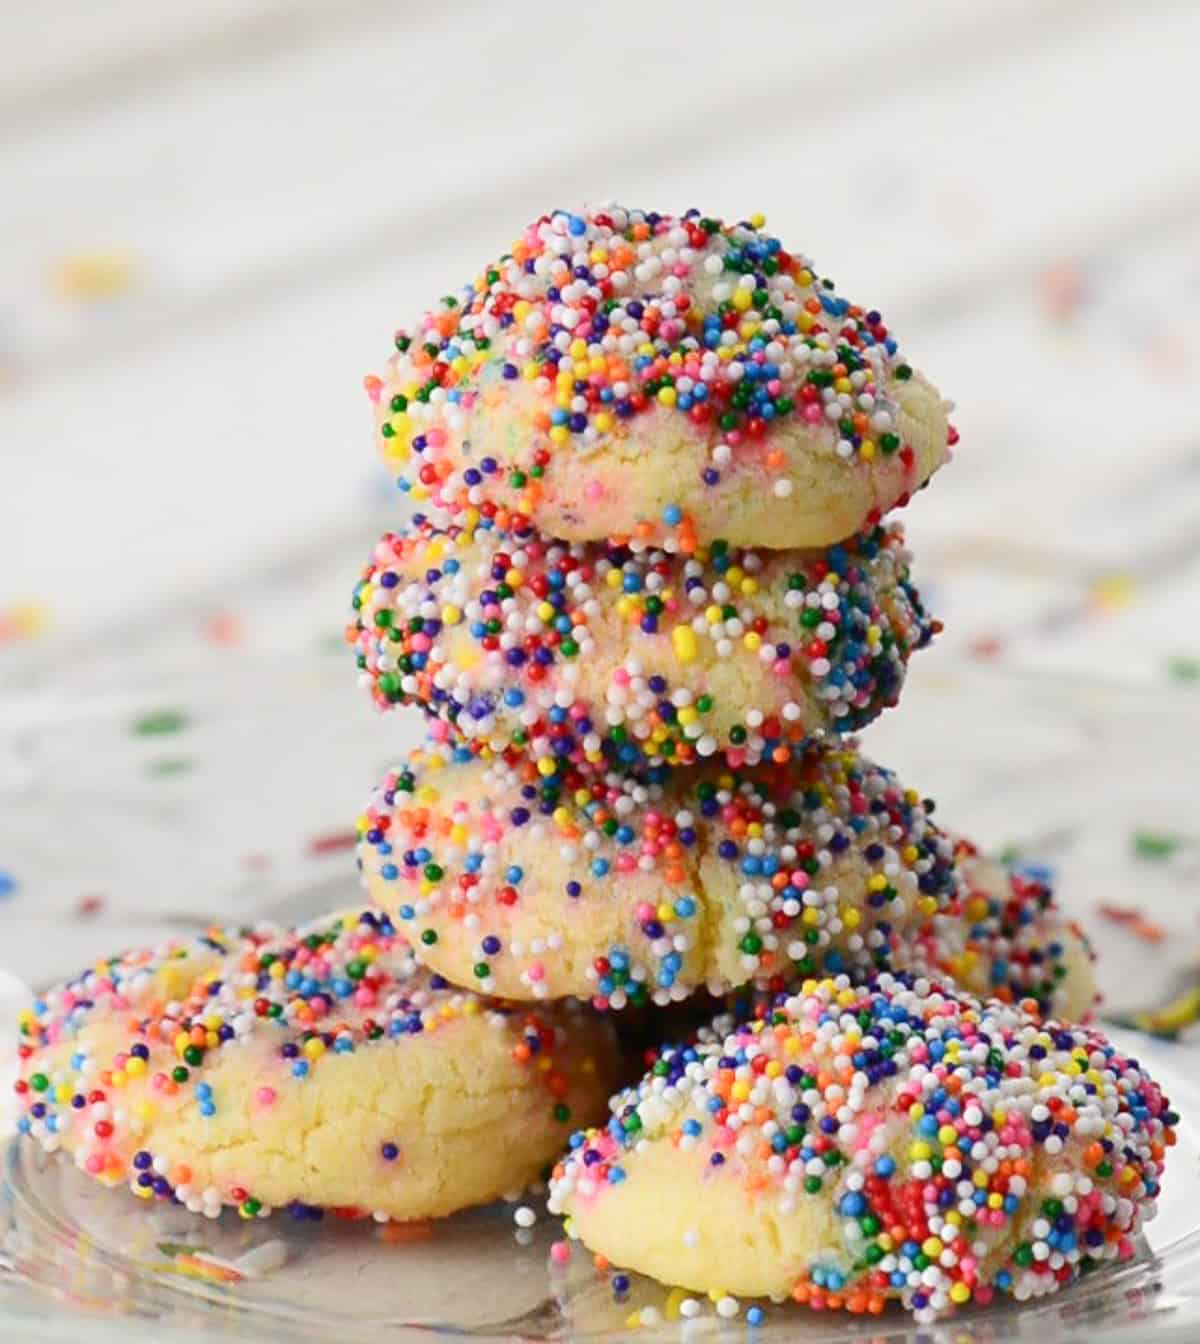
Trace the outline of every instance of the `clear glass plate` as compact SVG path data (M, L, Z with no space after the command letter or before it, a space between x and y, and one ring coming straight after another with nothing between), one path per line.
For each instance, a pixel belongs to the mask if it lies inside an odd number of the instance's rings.
M638 1340L725 1338L747 1334L760 1341L870 1341L874 1344L983 1344L1011 1338L1041 1341L1195 1339L1200 1329L1200 1097L1193 1050L1118 1032L1118 1040L1156 1074L1185 1115L1168 1166L1160 1209L1136 1261L1096 1272L1060 1294L1020 1309L1009 1305L959 1316L936 1327L917 1327L897 1308L865 1325L851 1316L821 1316L790 1305L770 1307L762 1327L705 1315L689 1322L665 1317L666 1290L638 1277L620 1301L579 1248L565 1267L554 1265L547 1248L560 1231L544 1217L533 1229L518 1231L504 1206L481 1210L415 1230L364 1223L305 1225L281 1218L248 1223L230 1211L212 1223L172 1206L136 1206L125 1189L103 1189L60 1156L47 1159L33 1144L7 1144L0 1188L0 1320L3 1338L49 1344L84 1338L96 1344L190 1338L328 1340L415 1339L437 1333L487 1340L597 1340L627 1337L635 1314L652 1307L663 1319L637 1329Z
M25 667L10 661L0 679L0 864L10 885L0 896L0 1013L11 1019L19 977L35 986L74 972L96 955L212 922L256 918L305 919L357 898L347 839L355 809L372 778L419 736L417 715L377 719L355 695L328 614L338 599L316 576L352 571L344 557L320 556L239 595L242 643L206 637L213 618L203 605L83 650L34 649ZM559 1232L550 1219L519 1233L504 1206L473 1212L419 1231L360 1224L196 1220L177 1208L142 1205L5 1136L7 1033L0 1037L0 1341L107 1344L211 1339L400 1340L437 1333L487 1339L598 1339L627 1335L635 1313L664 1306L665 1290L638 1280L621 1302L582 1252L561 1270L546 1253ZM1148 692L1105 682L1013 674L932 654L916 661L903 706L867 732L866 747L938 803L944 825L1054 868L1061 897L1097 943L1108 1017L1126 1021L1200 984L1196 914L1200 884L1194 787L1184 744L1200 741L1200 688ZM1183 1113L1179 1144L1170 1155L1159 1215L1137 1260L1021 1310L995 1308L919 1329L898 1309L870 1322L773 1306L752 1338L966 1344L1013 1338L1059 1341L1200 1339L1200 1047L1117 1031L1122 1045L1150 1067ZM637 1338L741 1338L748 1333L744 1315L726 1322L708 1311L700 1319L644 1325Z

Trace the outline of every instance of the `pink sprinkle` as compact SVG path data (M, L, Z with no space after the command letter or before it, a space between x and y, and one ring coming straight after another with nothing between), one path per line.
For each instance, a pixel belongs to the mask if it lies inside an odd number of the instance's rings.
M276 1093L274 1089L270 1087L265 1086L259 1088L256 1093L256 1099L259 1104L265 1107L273 1104L276 1099Z
M603 486L599 480L594 478L587 483L584 489L584 494L586 499L591 502L595 502L601 498L603 494Z
M539 982L544 979L545 973L545 968L543 963L538 962L531 965L528 969L527 974L529 979L534 982Z
M85 1169L89 1174L96 1175L103 1169L103 1159L96 1155L92 1155L87 1158L85 1164Z
M558 1265L565 1265L569 1261L571 1253L569 1244L565 1241L556 1241L551 1245L550 1252L551 1259Z

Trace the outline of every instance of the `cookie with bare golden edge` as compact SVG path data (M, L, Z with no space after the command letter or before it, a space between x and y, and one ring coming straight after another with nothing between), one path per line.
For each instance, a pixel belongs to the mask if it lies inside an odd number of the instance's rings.
M215 1216L228 1204L255 1218L283 1205L299 1216L317 1217L323 1209L404 1220L444 1215L519 1188L536 1178L582 1117L599 1118L619 1072L616 1048L608 1024L570 1005L539 1007L504 1005L452 987L418 964L386 915L353 911L292 932L270 927L229 931L114 958L42 997L21 1023L20 1128L48 1150L64 1150L89 1175L148 1200L175 1198L197 1213Z
M1131 1258L1141 1226L1154 1216L1165 1160L1178 1117L1146 1071L1096 1030L1043 1019L1019 1005L983 1000L926 979L885 974L856 987L846 978L806 981L794 995L779 995L750 1021L720 1019L688 1045L664 1047L639 1084L614 1097L607 1127L577 1133L551 1180L550 1209L567 1217L567 1232L613 1264L697 1293L792 1299L815 1308L874 1314L896 1298L922 1322L1005 1295L1020 1301L1052 1292L1095 1266Z
M908 362L878 310L843 298L808 258L766 233L760 220L726 223L691 210L682 216L610 206L574 214L557 210L532 222L503 256L396 336L396 350L382 376L367 378L382 456L412 500L439 525L478 512L526 518L541 534L576 541L630 537L686 551L714 541L776 549L825 546L859 533L922 486L946 459L954 437L942 396Z
M434 745L420 750L383 779L360 820L360 860L370 897L408 933L416 955L451 981L515 999L591 998L598 1006L672 1002L704 986L718 993L749 983L778 987L817 970L865 972L894 963L895 950L956 896L952 844L934 825L920 796L848 744L817 747L784 763L734 769L715 764L649 772L645 777L548 774L516 752L490 763L472 759L467 749Z

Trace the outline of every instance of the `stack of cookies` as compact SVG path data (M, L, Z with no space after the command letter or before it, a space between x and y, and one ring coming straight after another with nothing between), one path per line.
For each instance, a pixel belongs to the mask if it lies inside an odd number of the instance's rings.
M1036 876L995 865L933 823L933 803L862 753L851 735L899 699L909 658L937 633L913 584L902 530L888 515L928 482L955 441L941 396L907 363L879 313L853 304L753 220L740 223L611 208L543 216L471 284L400 333L385 376L368 378L382 451L413 507L408 526L379 540L357 586L348 638L375 703L423 709L429 737L382 780L361 818L360 861L372 908L332 915L307 928L235 930L110 959L40 999L22 1024L21 1129L99 1179L215 1217L228 1204L254 1219L283 1204L297 1217L425 1218L489 1200L550 1170L550 1211L567 1216L557 1264L582 1240L603 1267L640 1270L671 1286L667 1315L739 1314L739 1295L873 1314L897 1298L924 1320L1001 1293L1022 1299L1053 1290L1093 1264L1131 1256L1142 1220L1151 1216L1175 1116L1153 1082L1083 1021L1094 1000L1088 949ZM646 1047L648 1073L623 1092L618 1032Z
M544 216L472 284L399 333L385 377L368 379L383 456L415 508L408 530L381 538L355 592L351 641L365 685L380 708L416 704L430 719L430 741L384 779L363 817L362 865L372 900L407 933L418 957L454 983L523 1001L583 997L601 1009L676 1003L701 991L782 990L809 976L955 965L956 975L1049 1006L1065 980L1064 956L980 956L978 943L1002 936L993 918L966 919L954 843L932 823L932 805L847 738L899 699L909 658L937 633L913 583L902 528L887 517L930 480L956 439L942 397L905 359L879 312L849 303L804 255L787 251L754 220L730 226L692 212L679 218L615 208Z

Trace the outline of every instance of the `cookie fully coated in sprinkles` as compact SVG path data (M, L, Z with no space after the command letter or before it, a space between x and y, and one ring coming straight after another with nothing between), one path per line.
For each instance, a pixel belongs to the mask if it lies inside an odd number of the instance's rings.
M383 537L354 592L354 623L346 629L364 680L379 707L416 703L475 745L499 751L514 745L534 757L634 770L658 762L683 765L725 750L734 762L793 751L814 731L856 731L898 699L910 653L928 643L936 629L909 580L909 559L899 527L880 528L821 552L760 552L713 544L682 558L653 547L556 543L527 531L504 534L483 518L444 533L425 526Z
M1053 1291L1095 1264L1132 1257L1141 1225L1153 1217L1164 1161L1178 1118L1153 1080L1095 1030L1046 1021L1016 1005L979 1001L926 980L886 974L857 988L844 977L808 982L746 1024L720 1019L690 1045L664 1047L641 1082L614 1098L608 1127L577 1134L551 1180L550 1210L568 1215L568 1232L616 1265L700 1292L792 1298L813 1308L875 1313L897 1298L923 1321L1002 1295L1024 1300Z
M174 1200L212 1218L230 1204L251 1219L283 1207L298 1218L375 1216L405 1220L444 1215L526 1185L552 1160L580 1115L600 1116L617 1076L616 1050L607 1024L566 1005L536 1010L499 1004L456 989L418 965L386 915L354 911L293 932L271 927L212 932L207 938L114 957L39 999L21 1021L18 1128L49 1150L68 1151L81 1169L107 1185L125 1184L144 1200Z
M384 779L360 820L360 859L370 897L408 933L417 956L452 981L516 999L589 998L600 1008L682 999L702 985L717 993L751 982L780 986L808 973L885 967L906 954L906 939L956 897L952 844L929 819L930 804L850 746L817 747L790 762L735 771L716 764L631 776L547 776L515 751L490 764L474 760L466 749L435 745L418 752Z
M577 540L635 538L684 551L715 540L774 548L824 546L857 534L920 487L945 459L955 437L939 394L905 360L879 312L850 303L800 255L764 232L762 218L729 224L691 210L680 216L609 206L576 213L558 210L536 219L501 258L396 336L396 351L383 377L368 377L382 453L404 490L441 525L475 507L499 519L526 518L546 536Z

